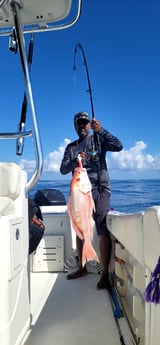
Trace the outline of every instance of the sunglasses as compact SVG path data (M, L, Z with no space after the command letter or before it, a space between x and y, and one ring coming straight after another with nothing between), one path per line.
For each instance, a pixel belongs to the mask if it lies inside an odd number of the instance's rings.
M91 122L85 119L79 119L76 124L77 126L82 125L84 125L89 123Z

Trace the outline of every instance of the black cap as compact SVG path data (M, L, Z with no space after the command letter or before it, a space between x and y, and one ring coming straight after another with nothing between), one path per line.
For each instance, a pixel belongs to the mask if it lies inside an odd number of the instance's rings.
M77 122L78 120L83 119L89 122L90 122L90 119L88 113L82 111L77 113L76 113L74 117L74 125L76 129Z

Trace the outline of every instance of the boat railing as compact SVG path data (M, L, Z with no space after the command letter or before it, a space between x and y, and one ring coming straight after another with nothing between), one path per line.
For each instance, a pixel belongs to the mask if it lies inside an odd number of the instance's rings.
M19 51L20 57L26 88L26 96L31 108L31 116L32 130L25 131L23 127L16 132L4 133L0 133L0 139L17 139L17 142L19 153L23 151L23 142L25 137L33 136L34 147L35 149L36 162L35 169L31 178L27 181L25 189L26 195L32 187L33 188L38 181L42 173L43 167L43 156L37 117L30 78L29 67L26 54L24 34L31 32L32 33L65 29L69 28L77 22L80 17L82 5L82 0L77 0L77 2L70 0L59 0L58 2L53 0L45 0L47 1L40 0L37 5L36 1L20 0L0 0L0 36L9 35L14 35ZM75 10L75 3L77 4L76 9L76 15L70 14L70 12ZM68 22L62 23L62 20L66 20L67 17Z

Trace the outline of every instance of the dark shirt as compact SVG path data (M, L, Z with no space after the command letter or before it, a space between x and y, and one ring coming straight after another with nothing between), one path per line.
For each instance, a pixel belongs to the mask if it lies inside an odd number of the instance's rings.
M97 188L99 184L99 179L101 186L107 189L110 194L110 181L107 166L105 155L106 156L106 151L117 152L121 151L123 147L121 143L118 138L109 133L108 131L103 128L101 128L99 132L96 133L97 138L98 142L98 159L92 155L93 148L94 142L94 137L93 135L80 139L69 144L68 145L65 150L64 155L60 168L60 172L64 175L70 172L73 174L74 170L77 166L77 159L78 153L82 152L86 152L86 158L83 162L83 167L87 169L87 172L92 185L92 189Z

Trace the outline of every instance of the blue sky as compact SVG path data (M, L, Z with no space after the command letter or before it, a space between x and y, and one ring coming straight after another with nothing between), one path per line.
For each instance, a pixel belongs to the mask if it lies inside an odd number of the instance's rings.
M81 110L91 113L89 94L86 91L88 86L82 57L80 49L76 56L76 75L73 68L75 46L78 42L82 45L87 59L92 91L95 117L100 120L102 126L115 135L122 141L124 148L120 153L108 153L106 157L108 163L111 179L146 178L160 178L160 137L159 133L160 121L160 2L156 0L151 1L137 0L112 1L84 0L82 14L78 23L70 29L45 33L35 34L33 61L31 71L31 77L36 110L39 121L39 127L43 149L44 167L42 178L47 179L65 179L59 172L59 167L63 154L65 145L77 137L73 126L73 117L75 113ZM18 54L11 53L8 48L8 37L0 37L1 105L1 132L16 131L19 121L24 90L24 83ZM15 161L30 172L34 169L35 156L32 139L30 138L25 140L23 156L16 156L16 142L12 140L0 140L1 161ZM30 129L30 112L28 108L26 129ZM28 46L29 35L26 35L26 46ZM70 179L69 175L65 178Z

